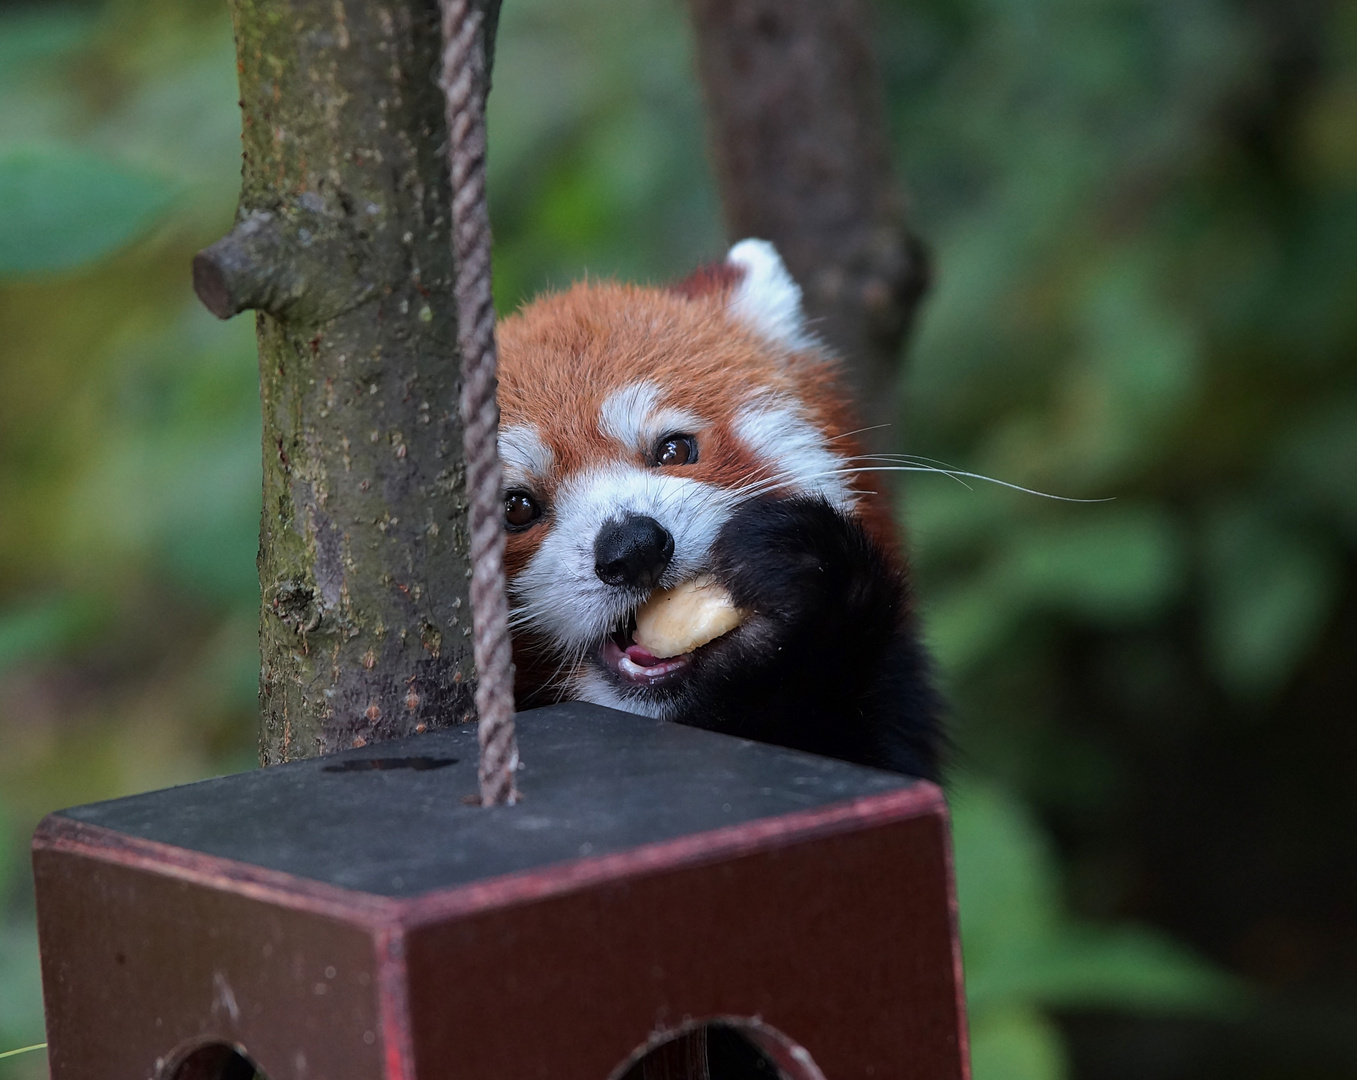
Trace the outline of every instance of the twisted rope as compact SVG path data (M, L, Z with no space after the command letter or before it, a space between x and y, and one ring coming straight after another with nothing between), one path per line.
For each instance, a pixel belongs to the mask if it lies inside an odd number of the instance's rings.
M490 233L485 184L486 137L485 108L487 59L483 35L483 12L470 0L442 0L443 57L440 84L445 94L452 187L452 227L456 277L455 284L463 382L461 408L464 430L472 566L471 597L480 755L479 776L482 806L515 802L517 795L514 775L518 762L513 715L513 670L505 586L502 482L497 447L497 428L495 320L491 289Z

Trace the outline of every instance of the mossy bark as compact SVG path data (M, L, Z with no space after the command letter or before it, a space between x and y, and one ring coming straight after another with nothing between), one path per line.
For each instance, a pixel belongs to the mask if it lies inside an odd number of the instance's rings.
M436 78L441 41L436 0L360 4L347 0L233 0L243 119L243 187L236 229L194 261L195 286L208 307L223 318L247 308L257 310L263 420L263 504L259 561L261 600L260 754L265 764L318 754L471 719L473 704L467 538L444 108ZM499 0L487 0L487 25L493 28Z

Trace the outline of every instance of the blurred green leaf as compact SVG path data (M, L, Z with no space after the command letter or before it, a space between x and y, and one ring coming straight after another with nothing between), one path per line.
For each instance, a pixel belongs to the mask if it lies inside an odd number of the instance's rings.
M1198 362L1196 341L1188 326L1157 293L1155 285L1164 268L1155 265L1153 253L1134 249L1111 252L1087 285L1077 311L1088 362L1103 381L1112 408L1142 422L1148 420L1160 423L1171 417L1196 384Z
M1332 519L1344 533L1348 544L1357 546L1357 399L1346 397L1336 401L1322 400L1282 439L1273 470L1273 483L1295 506L1298 511L1312 510Z
M63 649L88 633L100 623L98 605L89 597L78 595L53 597L21 606L0 610L0 674L13 665Z
M1229 1012L1247 1000L1239 982L1152 930L1127 926L1103 927L1070 918L1063 909L1057 860L1049 842L1027 808L1011 794L970 778L956 784L952 804L958 900L966 967L968 1001L977 1019L1017 1007L1116 1008L1144 1012Z
M46 4L41 6L23 7L0 14L0 91L10 81L30 72L40 64L50 64L88 41L98 13L93 8L74 4Z
M69 489L62 543L88 567L124 568L130 560L159 580L215 605L252 607L258 603L256 559L261 491L260 436L257 372L252 326L244 319L225 326L195 306L156 333L145 331L119 356L100 401L108 416L101 455L86 462ZM106 579L106 587L117 588L118 581Z
M0 155L0 204L6 208L0 219L0 277L65 271L102 258L125 246L154 225L173 200L174 188L164 179L126 167L101 156L73 148L45 147L6 151Z
M923 628L927 645L943 672L955 678L963 674L1002 647L1023 615L1023 605L1008 587L1008 583L991 572L972 573L971 580L933 589L923 605Z
M148 172L184 185L184 196L175 205L176 212L196 211L218 231L229 223L221 218L221 207L232 206L240 184L240 117L234 43L226 6L221 5L207 25L183 27L163 45L170 51L159 63L146 65L146 78L131 88L117 112L107 117L89 139L90 146L116 156L121 161L133 161Z
M952 819L957 893L970 990L973 997L986 977L995 978L1013 951L1042 946L1052 935L1059 910L1059 886L1056 865L1049 843L1023 805L1001 789L971 778L962 778L954 785L950 801Z
M1208 653L1223 684L1243 696L1265 695L1279 688L1318 639L1338 597L1341 565L1324 543L1312 535L1273 520L1266 512L1245 503L1216 509L1205 525L1203 541L1207 590L1204 628Z
M15 918L6 911L5 903L12 895L16 880L23 871L23 862L14 827L4 804L0 802L0 1049L6 1050L43 1040L43 1013L37 942L34 925L26 919ZM5 1067L0 1064L0 1075L5 1075Z
M3 906L9 896L10 888L18 866L18 845L15 839L15 831L6 806L0 800L0 911L4 910Z
M943 564L972 553L983 541L1003 532L1013 513L1013 500L1008 495L982 483L964 483L940 474L919 473L906 476L902 485L904 491L902 517L906 525L914 559Z
M987 1011L970 1019L970 1044L972 1077L976 1080L1063 1080L1069 1071L1061 1035L1055 1024L1035 1007L1010 1006L1002 1009Z
M93 555L119 562L130 555L146 558L153 573L167 572L171 580L207 599L230 606L258 604L256 561L261 482L258 422L252 417L222 432L143 431L111 446L109 454L86 475L70 502L70 541Z
M1035 606L1063 610L1092 619L1116 623L1142 619L1163 609L1185 580L1186 553L1183 537L1172 517L1156 507L1121 504L1074 508L1060 515L1060 521L1048 520L1017 528L994 571L1009 588Z
M943 670L957 676L1000 649L1027 615L1037 612L1063 613L1112 625L1141 621L1160 612L1182 587L1186 572L1186 553L1182 535L1172 518L1154 507L1124 505L1065 507L1056 518L1045 517L1033 522L1010 520L1006 528L981 514L962 513L949 520L937 510L947 506L966 507L965 501L949 496L921 502L925 506L923 544L943 542L944 555L988 532L1000 543L998 553L978 567L970 564L958 581L932 588L924 601L926 637ZM926 549L925 566L940 558Z
M1249 1000L1240 982L1155 930L1132 926L1103 927L1070 922L1021 976L1025 994L1047 1006L1068 1009L1114 1008L1142 1013L1184 1014L1193 1012L1232 1015Z
M44 1018L38 944L33 924L10 919L0 922L0 1048L9 1049L44 1041Z

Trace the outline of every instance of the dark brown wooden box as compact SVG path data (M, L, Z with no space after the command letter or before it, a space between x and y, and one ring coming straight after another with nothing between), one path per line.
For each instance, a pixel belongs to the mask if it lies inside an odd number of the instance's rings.
M958 1080L967 1074L945 806L936 786L865 768L573 703L520 715L523 802L512 808L475 809L476 732L464 728L52 814L38 828L33 853L53 1080L231 1080L228 1046L247 1054L274 1080L609 1080L643 1047L699 1021L735 1017L790 1077Z

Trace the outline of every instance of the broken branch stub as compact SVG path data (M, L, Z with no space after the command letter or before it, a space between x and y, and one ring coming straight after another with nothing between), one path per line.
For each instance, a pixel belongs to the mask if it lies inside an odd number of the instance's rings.
M194 290L202 302L218 318L226 319L248 309L279 317L318 325L371 298L377 289L372 280L358 273L344 273L345 268L356 270L368 261L367 243L342 221L333 223L323 220L323 206L290 208L281 212L253 211L246 213L226 237L196 255L192 265Z

